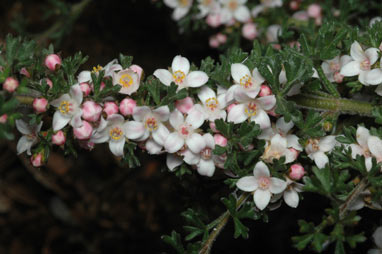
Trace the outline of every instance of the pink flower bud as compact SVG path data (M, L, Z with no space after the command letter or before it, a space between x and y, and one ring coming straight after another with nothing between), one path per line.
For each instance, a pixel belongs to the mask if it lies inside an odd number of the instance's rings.
M45 78L45 79L40 80L40 85L44 84L43 83L44 80L45 82L49 87L50 88L54 87L53 86L53 83L52 82L49 78Z
M29 78L30 78L30 73L28 71L25 67L21 68L20 73L20 74L25 76Z
M219 42L219 43L223 44L226 43L227 39L227 36L225 34L219 33L217 35L216 33L216 38Z
M309 6L307 10L307 14L308 12L309 17L316 18L321 17L321 11L322 9L320 5L318 4L313 4L309 5Z
M86 121L82 121L83 125L82 127L77 128L73 128L73 132L75 137L80 140L84 140L89 139L92 133L93 129L91 125Z
M255 39L257 35L257 31L256 26L254 23L250 22L251 23L246 23L242 28L242 36L247 39L249 40L253 40Z
M52 71L54 71L58 68L60 67L62 62L60 57L56 54L50 54L46 56L45 61L45 66Z
M104 108L103 110L107 115L108 116L115 114L117 114L119 109L118 110L118 105L114 102L105 102L104 104Z
M215 134L214 136L215 144L220 146L224 147L226 146L228 141L227 142L227 138L226 138L220 134Z
M228 105L226 109L227 113L229 113L232 108L238 104L235 103L231 103L233 104Z
M344 76L339 73L341 72L335 72L334 75L334 79L336 83L342 83L343 81Z
M295 11L299 9L300 5L301 4L297 1L291 1L289 4L290 9Z
M122 115L126 116L128 115L132 115L133 113L133 111L136 106L136 101L127 97L128 98L123 99L120 103L119 109Z
M31 164L35 167L41 167L43 164L43 158L42 153L36 153L38 154L33 154L30 159L31 159Z
M59 146L65 144L66 140L66 138L63 132L64 131L59 130L58 132L52 135L52 144L59 145Z
M210 120L209 125L213 132L218 133L219 132L216 128L215 122L211 121Z
M220 14L209 14L206 19L206 23L210 26L215 28L221 25L221 18Z
M272 92L269 86L265 85L261 85L261 86L259 94L260 97L272 95Z
M5 123L6 123L8 115L7 117L7 114L4 114L0 116L0 123L4 124Z
M179 100L178 99L175 103L175 107L182 113L188 113L188 112L194 105L193 101L191 97L186 97L186 98Z
M141 79L141 75L142 77L143 70L140 66L136 65L132 65L128 68L134 71L136 74L137 72L139 79L138 77L139 82Z
M289 178L293 180L299 180L304 176L305 172L304 167L301 166L301 164L294 164L292 165L291 165L289 173Z
M218 40L214 37L210 37L209 40L209 46L212 48L218 48L220 44Z
M80 88L83 93L83 94L85 97L89 95L91 91L91 88L89 84L87 83L80 83Z
M82 108L82 118L88 121L93 122L97 121L99 118L102 112L102 107L93 101L87 101L83 103Z
M48 100L45 98L35 98L33 101L33 106L34 110L38 113L41 113L46 112L48 103Z
M19 84L18 80L12 77L8 77L3 84L3 89L11 93L15 91L18 88Z

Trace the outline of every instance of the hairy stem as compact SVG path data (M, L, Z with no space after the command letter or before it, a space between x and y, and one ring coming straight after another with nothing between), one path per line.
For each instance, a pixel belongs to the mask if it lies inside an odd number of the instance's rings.
M329 81L325 75L321 66L322 65L318 65L316 68L318 75L322 82L322 83L327 91L332 95L337 98L341 97L335 86Z
M203 244L199 252L199 254L209 254L213 244L220 233L227 223L230 217L230 214L228 210L225 212L220 216L216 219L217 223L215 227L212 229L212 233L210 234L208 238ZM244 193L238 197L236 204L236 209L239 209L240 207L245 201L250 194L251 193Z
M367 102L348 99L342 98L330 98L312 95L305 94L302 94L291 97L292 101L296 102L297 105L303 108L307 108L322 111L328 111L337 112L341 114L359 115L366 116L372 116L373 105Z
M358 184L352 191L348 196L344 203L341 205L339 213L340 219L342 219L345 217L349 207L354 201L354 200L358 198L361 193L365 190L368 185L368 183L367 178L363 178Z

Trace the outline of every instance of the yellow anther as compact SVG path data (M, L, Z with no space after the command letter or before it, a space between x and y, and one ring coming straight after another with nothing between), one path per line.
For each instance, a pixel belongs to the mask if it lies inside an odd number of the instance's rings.
M214 111L218 106L218 102L216 98L217 97L211 97L213 98L209 98L205 101L205 105L212 111Z
M122 138L123 134L123 132L119 127L115 127L111 129L110 128L109 134L110 138L114 140L118 140Z
M257 107L256 103L252 102L248 104L244 111L245 111L245 114L250 117L255 116L257 113Z
M175 83L177 84L181 84L185 78L186 77L185 73L179 70L177 72L176 70L173 74L173 78Z
M58 106L59 111L63 114L67 114L71 111L71 107L73 105L68 101L62 101L60 104L59 108Z
M247 74L243 76L240 80L240 86L241 84L244 88L248 88L251 87L253 83L252 82L252 78L248 75Z
M150 131L156 130L158 128L158 124L155 118L153 117L149 117L151 118L147 118L145 124L146 129L148 129Z
M95 73L97 73L103 69L103 67L99 65L98 64L95 68L94 66L92 72Z
M133 79L131 75L127 74L124 74L120 77L119 82L122 86L126 88L130 87L133 83Z

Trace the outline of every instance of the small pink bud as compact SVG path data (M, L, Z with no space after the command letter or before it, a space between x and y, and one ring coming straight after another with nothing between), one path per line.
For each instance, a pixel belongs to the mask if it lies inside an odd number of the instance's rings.
M210 37L209 40L209 46L212 48L218 48L220 44L218 40L214 37Z
M220 42L219 43L223 44L226 43L227 39L227 36L226 35L221 33L217 33L216 35L216 39Z
M48 103L48 100L45 98L35 98L33 101L33 106L34 110L38 113L41 113L46 112Z
M246 23L242 28L242 36L247 39L250 40L254 40L256 38L257 34L257 29L255 24L251 22L250 23Z
M344 76L339 73L341 72L335 72L334 75L334 79L336 83L342 83L343 81Z
M123 99L120 103L119 109L122 115L126 116L128 115L132 115L133 113L133 111L136 106L136 101L127 97L128 98Z
M272 95L272 92L269 86L265 85L261 85L261 86L259 94L260 97Z
M40 80L40 85L44 84L43 83L44 80L49 87L50 88L54 87L53 86L53 83L52 82L49 78L45 78L45 79Z
M226 109L227 113L229 113L232 108L238 104L235 103L231 103L233 104L228 105Z
M65 144L66 140L66 138L63 132L64 131L59 130L58 132L52 135L52 144L59 145L59 146Z
M209 14L206 19L206 23L210 26L214 28L215 28L221 25L221 18L220 14Z
M289 4L290 9L295 11L299 9L300 5L301 4L297 1L291 1Z
M20 74L25 76L29 78L30 78L30 73L28 71L25 67L21 68L20 73Z
M301 166L301 164L294 164L290 166L289 177L290 178L293 180L299 180L304 176L305 172L304 167Z
M89 95L91 91L91 88L89 84L87 83L80 83L80 88L83 93L83 94L85 97Z
M35 167L41 167L43 164L43 158L42 153L36 153L38 154L33 154L30 159L31 159L31 164Z
M93 122L97 121L99 118L102 112L102 107L93 101L87 101L83 103L82 108L82 118L88 121Z
M54 71L60 67L62 62L60 57L56 54L50 54L46 56L45 61L45 66L52 71Z
M215 122L211 121L210 120L209 125L213 132L218 133L219 132L216 128Z
M220 134L215 134L214 136L215 144L220 146L224 147L226 146L228 141L227 142L227 138L226 138Z
M3 89L11 93L15 91L18 88L19 84L18 80L12 77L8 77L3 84Z
M132 65L128 68L130 69L134 71L134 72L138 74L139 80L138 78L139 82L141 79L141 75L142 77L143 70L140 66L136 65Z
M73 132L75 137L80 140L84 140L89 139L92 133L93 129L91 125L86 121L82 121L83 125L82 127L77 128L73 128Z
M186 98L179 100L178 99L175 103L175 107L182 113L188 113L188 112L194 105L193 101L191 97L186 97Z
M115 114L117 114L119 109L118 110L118 105L114 102L105 102L104 104L104 108L103 110L107 115L108 116Z
M321 11L322 9L320 5L318 4L312 4L308 6L307 12L309 17L316 18L321 17Z
M8 117L7 114L4 114L0 116L0 123L2 123L2 124L6 123Z

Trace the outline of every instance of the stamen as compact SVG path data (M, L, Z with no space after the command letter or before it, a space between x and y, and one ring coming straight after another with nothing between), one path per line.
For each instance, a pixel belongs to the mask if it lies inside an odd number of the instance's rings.
M158 127L158 125L156 119L153 117L149 117L151 118L147 118L145 124L146 129L148 129L150 131L156 130Z
M97 73L103 69L103 67L99 65L95 66L97 67L93 67L92 73Z
M253 85L252 80L252 78L248 75L247 74L243 76L240 80L240 85L244 87L245 88L249 88Z
M126 88L130 87L133 83L133 79L131 75L127 74L123 74L120 78L119 83L123 85L122 86Z
M252 102L250 103L249 103L245 109L245 114L250 117L255 116L257 113L257 107L256 103Z
M109 134L110 138L114 140L118 140L122 138L123 134L123 132L119 127L115 127L111 129L110 128Z
M206 107L210 109L212 111L214 111L218 106L218 102L216 98L217 97L211 97L213 98L208 98L205 102Z
M68 101L62 101L60 104L60 106L58 108L61 113L65 115L66 114L70 113L72 109L71 106L73 105Z
M177 85L181 84L185 78L186 75L181 71L179 69L177 72L176 70L173 74L173 77L174 81Z

